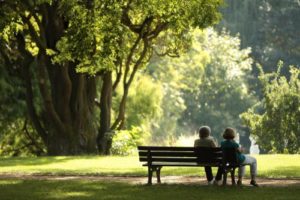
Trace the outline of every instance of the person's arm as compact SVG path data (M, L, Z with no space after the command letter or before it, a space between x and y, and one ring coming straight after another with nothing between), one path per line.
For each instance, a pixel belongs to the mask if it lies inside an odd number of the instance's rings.
M211 142L211 147L217 147L216 143L214 139L212 139Z
M242 153L243 151L241 147L238 147L237 150L237 152Z
M243 149L238 143L237 145L237 152L242 153L243 153Z

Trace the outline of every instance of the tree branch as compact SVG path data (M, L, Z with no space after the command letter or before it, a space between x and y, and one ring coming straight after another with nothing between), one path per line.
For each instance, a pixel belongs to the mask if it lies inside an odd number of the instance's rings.
M135 75L138 68L141 64L146 55L146 54L148 50L149 45L147 39L144 39L143 41L144 45L143 50L139 58L136 63L135 63L131 74L129 79L127 83L126 82L127 87L129 87Z
M29 115L32 122L37 131L45 143L46 141L47 143L48 137L46 132L40 123L38 115L36 114L36 110L34 106L33 100L34 96L33 98L32 84L30 71L28 65L25 65L23 71L23 79L25 83L26 93L26 102L28 110Z
M44 151L36 141L30 134L27 128L27 119L25 119L24 122L23 129L22 129L25 133L25 134L30 141L30 145L31 144L36 147L39 151L39 154L43 153Z
M51 117L51 119L53 122L56 128L61 132L65 132L64 124L62 122L54 107L53 101L51 96L49 93L46 82L47 82L48 78L47 77L47 72L45 64L46 62L46 56L44 53L40 53L39 57L40 63L39 61L40 65L38 68L39 81L38 79L38 81L41 94L43 101L49 117Z
M123 66L121 62L120 62L118 66L119 69L116 69L116 79L113 84L112 89L114 92L117 87L121 79L122 75L122 66Z
M125 70L124 74L123 85L126 85L126 79L129 72L131 62L134 52L136 49L138 45L142 38L142 34L139 34L138 37L132 47L131 47L129 55L128 54L125 66Z
M148 39L151 40L157 37L161 31L162 32L165 28L166 29L168 25L167 23L161 23L163 24L158 24L155 29L148 34Z

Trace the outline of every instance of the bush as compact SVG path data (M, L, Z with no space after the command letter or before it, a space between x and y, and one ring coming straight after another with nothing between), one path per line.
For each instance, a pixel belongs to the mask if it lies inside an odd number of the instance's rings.
M137 152L137 146L142 144L143 138L142 136L145 136L145 134L147 135L143 130L142 128L138 127L134 127L130 130L125 130L117 131L114 136L112 145L111 152L114 155L123 155L123 156L127 155L131 155Z

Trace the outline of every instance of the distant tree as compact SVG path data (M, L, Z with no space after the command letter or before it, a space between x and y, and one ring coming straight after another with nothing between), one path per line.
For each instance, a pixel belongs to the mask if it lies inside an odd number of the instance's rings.
M252 51L250 56L254 59L252 75L255 77L259 76L260 72L255 66L257 63L261 65L265 73L271 73L276 71L276 64L279 60L283 60L285 65L282 69L281 75L282 75L289 79L290 73L287 66L292 65L299 68L300 58L299 42L300 42L299 34L300 26L300 4L298 0L288 0L284 1L278 0L225 0L227 6L222 9L223 19L217 26L218 30L221 30L225 27L230 31L232 35L240 34L242 48L251 47ZM252 78L249 86L252 91L254 91L259 98L263 99L265 95L261 88L265 88L257 78ZM270 151L270 148L262 147L261 152L266 152ZM259 106L259 111L263 113L263 107Z
M191 27L197 27L204 28L217 22L220 17L218 9L223 0L160 1L156 0L124 0L120 1L100 0L73 1L63 0L18 0L14 1L6 0L0 0L0 7L0 56L6 68L17 70L21 73L18 77L23 83L25 94L23 98L26 102L27 112L32 125L46 146L49 155L64 155L99 152L107 155L111 147L111 131L124 128L125 122L126 102L131 84L138 70L146 64L153 52L153 46L160 44L160 49L156 48L159 55L176 55L189 46L187 34ZM122 87L123 91L115 118L111 114L113 93L117 87ZM94 112L97 104L100 112ZM33 91L37 88L38 92Z
M227 6L222 9L223 17L221 23L217 25L218 29L220 30L225 27L227 29L234 35L238 33L240 34L242 47L251 47L252 51L251 55L255 62L259 63L267 73L276 70L276 64L279 60L283 60L286 66L293 65L299 65L300 52L297 44L299 44L299 36L300 24L298 23L300 19L300 4L298 0L242 0L244 1L236 0L225 0ZM283 75L289 75L288 67L283 69ZM255 76L259 74L258 70L254 69Z
M222 137L221 135L224 128L229 126L238 128L240 135L246 134L240 127L241 123L239 115L248 109L255 101L255 97L248 88L248 81L250 77L252 60L249 56L250 52L250 48L240 49L240 40L237 36L233 37L224 31L220 34L218 34L212 30L207 30L204 41L198 40L197 42L209 56L209 61L205 66L204 72L200 75L196 75L200 82L200 84L196 84L197 90L184 92L184 97L187 107L182 118L180 120L182 124L192 125L191 127L198 127L202 125L207 125L211 126L214 136L220 141Z
M256 108L258 105L247 111L242 116L244 122L251 130L251 135L253 135L257 143L262 151L268 153L268 152L279 153L300 153L300 127L299 123L300 115L300 69L290 66L290 80L280 74L282 63L280 63L277 72L271 73L266 73L260 68L261 73L259 78L263 86L263 100L260 106L263 108L263 112L258 112Z
M192 37L192 44L191 48L186 54L182 54L179 58L156 58L150 61L149 73L156 79L162 82L165 93L162 105L163 112L162 119L156 125L157 129L154 128L154 139L161 141L159 138L165 137L165 139L175 137L180 134L193 133L202 125L208 125L212 127L214 136L220 139L221 133L225 127L230 126L237 127L241 135L246 134L241 124L239 115L248 109L256 100L252 93L248 89L248 81L251 68L252 60L249 56L250 52L250 48L240 49L240 41L238 37L232 37L225 30L220 34L210 28L203 31L195 30L191 33Z

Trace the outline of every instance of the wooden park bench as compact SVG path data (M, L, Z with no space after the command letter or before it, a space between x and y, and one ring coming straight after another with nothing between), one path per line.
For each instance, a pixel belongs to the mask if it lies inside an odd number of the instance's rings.
M224 167L223 178L223 185L226 185L227 178L227 174L231 172L232 185L235 185L235 169L240 166L237 161L236 154L236 150L232 148L224 150L220 148L198 147L180 147L146 146L138 146L139 160L144 163L143 166L148 166L148 184L152 184L152 180L153 172L156 172L157 179L157 183L161 183L160 175L162 167L202 167L206 166L217 167Z

